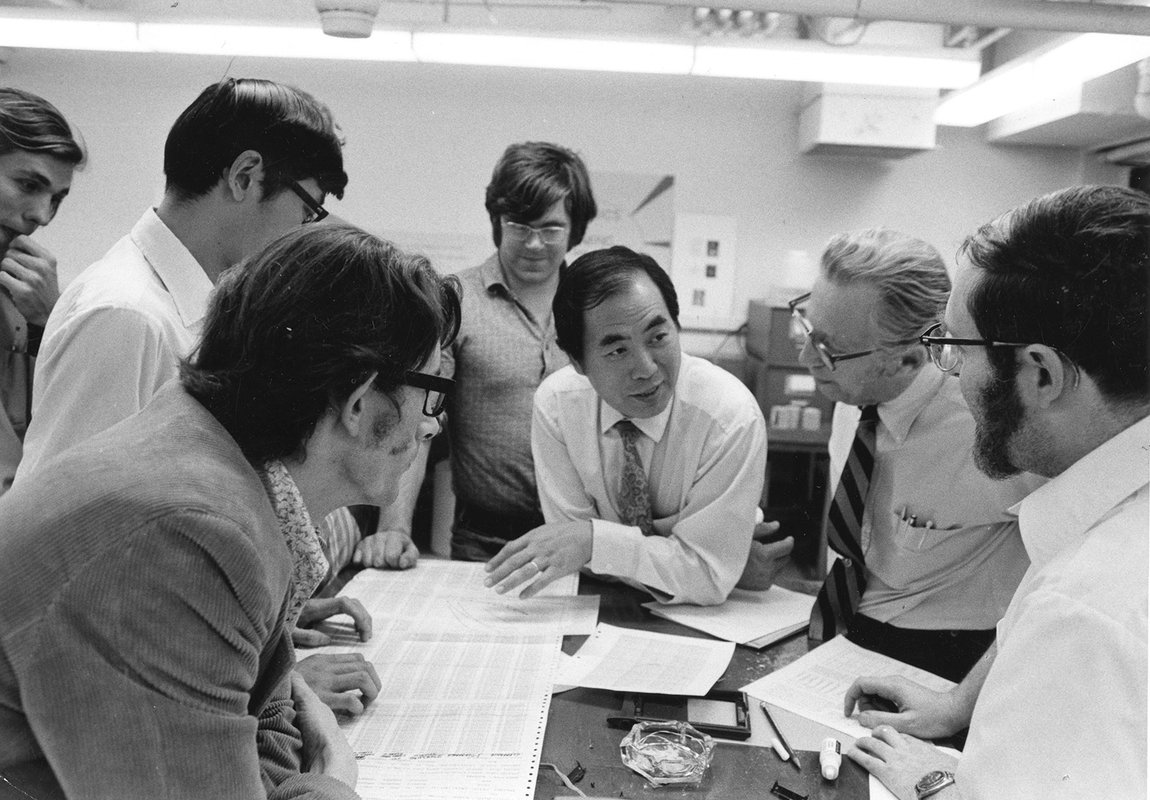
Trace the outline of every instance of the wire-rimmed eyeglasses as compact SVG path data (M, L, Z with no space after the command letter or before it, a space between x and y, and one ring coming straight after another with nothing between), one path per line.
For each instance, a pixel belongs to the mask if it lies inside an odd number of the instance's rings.
M569 232L568 228L564 226L546 226L537 228L503 219L502 221L503 233L511 240L522 243L529 242L536 233L545 245L553 245L566 244Z
M826 368L834 372L836 362L860 358L875 353L880 348L876 348L846 353L835 353L823 342L813 339L813 329L803 310L798 307L806 302L812 294L808 292L787 302L792 316L792 321L803 337L802 341L810 344ZM801 342L796 341L797 345L801 346Z

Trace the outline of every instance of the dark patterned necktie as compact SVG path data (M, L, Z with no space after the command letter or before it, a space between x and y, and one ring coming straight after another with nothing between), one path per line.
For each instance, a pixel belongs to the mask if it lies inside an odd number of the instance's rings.
M863 407L852 445L829 509L827 531L828 543L842 558L836 560L819 593L811 615L809 637L819 641L825 641L846 630L857 610L860 599L866 587L866 571L862 538L863 515L874 466L878 414L877 405Z
M621 420L613 426L619 431L622 440L624 456L618 499L620 514L625 523L639 527L645 537L656 533L652 522L651 507L647 476L637 446L637 440L642 435L638 428L629 420Z

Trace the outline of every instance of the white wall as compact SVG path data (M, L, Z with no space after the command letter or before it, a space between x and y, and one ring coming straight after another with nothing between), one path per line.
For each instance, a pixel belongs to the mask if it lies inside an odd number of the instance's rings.
M676 211L736 216L738 223L738 298L764 296L771 271L790 249L816 254L834 232L880 224L904 230L934 243L949 259L966 233L1008 208L1035 195L1088 179L1121 182L1118 170L1101 170L1073 149L987 146L978 130L941 128L936 151L890 161L800 155L796 143L800 84L439 66L129 55L59 53L50 51L10 50L0 81L48 96L85 133L91 152L90 165L76 177L73 193L42 240L60 256L62 279L69 279L126 232L162 188L162 146L170 123L204 86L226 74L274 78L307 89L330 106L347 139L345 153L350 182L344 201L330 203L333 212L374 232L449 230L487 236L483 194L493 164L507 143L531 139L554 140L580 151L593 170L675 174Z

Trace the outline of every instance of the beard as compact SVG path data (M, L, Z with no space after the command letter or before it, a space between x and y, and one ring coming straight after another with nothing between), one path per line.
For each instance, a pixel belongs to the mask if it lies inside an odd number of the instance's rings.
M975 417L975 442L973 448L973 456L977 468L992 479L1002 480L1018 474L1023 471L1012 462L1009 452L1011 444L1022 425L1024 410L1013 375L1006 375L996 369L994 378L978 392L978 413Z

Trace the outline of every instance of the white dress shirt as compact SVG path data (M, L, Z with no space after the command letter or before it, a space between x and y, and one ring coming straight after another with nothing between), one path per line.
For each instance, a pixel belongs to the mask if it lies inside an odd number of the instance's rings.
M36 363L32 421L27 432L17 480L35 469L40 463L139 411L163 384L178 374L178 363L195 345L213 285L199 263L150 208L129 233L67 286L50 315Z
M1019 504L1020 530L1032 563L998 629L998 654L977 699L966 747L956 775L962 797L1058 800L1062 798L1145 798L1147 790L1147 676L1148 539L1150 517L1150 418L1143 419L1091 452Z
M622 523L616 503L623 460L621 436L612 426L623 417L599 398L589 381L569 366L548 377L536 393L533 415L532 450L543 513L547 522L592 520L593 550L588 569L597 574L613 576L647 590L662 602L709 605L723 602L740 577L748 555L765 475L766 427L757 403L746 387L731 374L701 358L683 355L674 395L666 410L653 418L631 420L643 434L637 444L648 478L654 526L662 535L644 536L638 527Z
M1042 482L1031 474L1003 481L992 480L978 470L973 461L974 422L961 395L959 381L926 364L902 395L878 406L879 422L876 433L876 461L861 528L869 581L858 611L876 620L905 628L933 630L993 628L1001 617L1029 563L1013 517L1006 511ZM831 493L836 486L857 428L860 409L840 403L835 408L829 449Z

